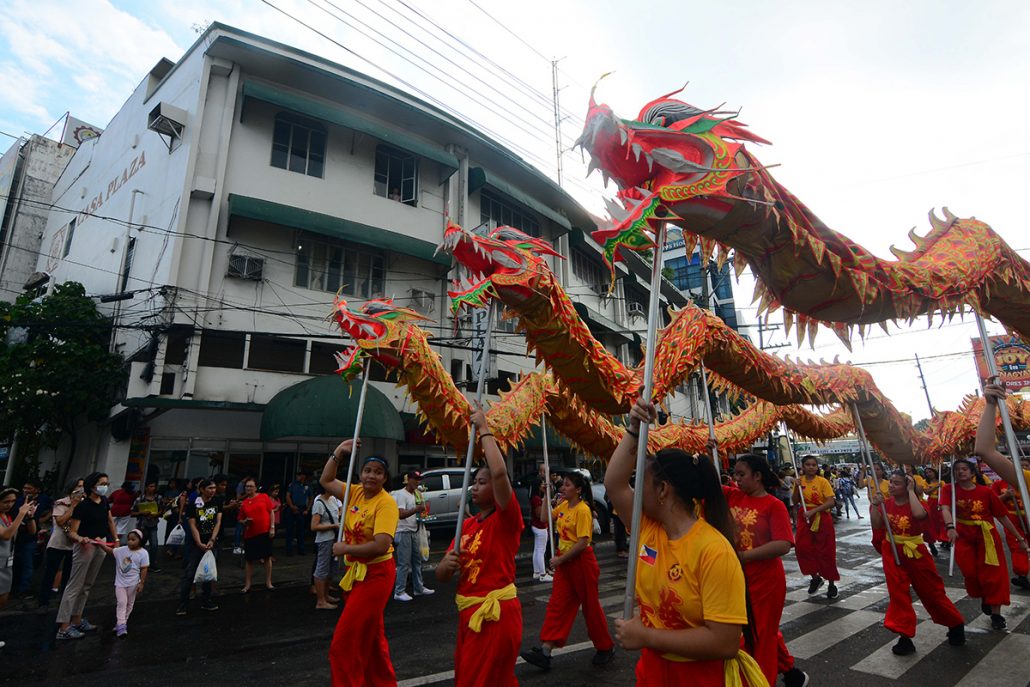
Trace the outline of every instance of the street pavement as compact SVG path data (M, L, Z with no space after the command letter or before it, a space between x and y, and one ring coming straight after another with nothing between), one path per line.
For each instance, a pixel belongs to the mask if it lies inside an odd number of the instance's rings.
M83 640L54 644L53 611L21 611L13 604L0 618L0 638L8 643L0 652L0 684L47 683L161 685L176 682L329 685L327 649L339 611L316 611L305 578L310 570L311 556L278 559L275 590L240 593L240 573L227 552L223 559L218 612L205 612L194 602L187 618L175 617L174 587L178 571L168 564L137 604L129 624L130 636L120 640L113 637L114 613L109 574L98 582L98 595L86 613L101 629ZM799 667L811 674L812 684L840 687L879 685L932 685L936 687L1027 687L1030 673L1030 593L1013 592L1013 604L1005 611L1010 631L994 632L976 600L966 597L959 572L948 578L946 556L937 560L949 594L968 621L966 647L954 648L946 644L945 629L933 625L918 602L917 654L895 657L889 650L896 636L881 627L887 598L879 557L872 551L867 519L838 522L839 598L829 601L823 592L810 597L792 554L785 558L789 587L781 628ZM400 687L450 684L456 621L453 584L437 584L427 568L426 581L438 593L406 603L391 601L386 610L386 630ZM589 664L593 653L581 617L575 625L567 647L556 653L549 674L521 662L515 670L522 686L632 685L635 654L617 649L614 662L600 669ZM517 564L517 583L524 612L524 649L536 645L551 585L532 581L530 537L525 538ZM598 543L601 603L611 618L619 616L625 585L625 560L617 558L610 539ZM440 531L433 548L438 549L446 534Z

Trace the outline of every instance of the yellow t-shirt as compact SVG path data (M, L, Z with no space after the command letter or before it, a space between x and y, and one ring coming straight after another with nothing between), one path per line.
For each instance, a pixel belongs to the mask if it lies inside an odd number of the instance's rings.
M359 485L352 485L345 521L344 543L357 545L373 541L376 534L388 534L392 539L395 534L399 518L399 511L396 501L384 489L370 499L365 496L364 488ZM373 559L348 557L344 560L348 562L358 560L367 563ZM384 556L389 556L394 550L392 544Z
M885 499L889 497L889 490L888 492L889 482L885 479L878 480L878 487L881 494ZM877 483L874 477L865 477L861 486L864 488L868 488L873 486Z
M575 506L570 508L567 501L562 501L552 512L553 520L559 536L558 545L559 552L563 553L570 549L580 538L586 537L589 545L591 543L593 528L593 518L591 510L584 501L579 501Z
M698 520L686 535L672 542L659 522L644 516L641 525L639 558L637 567L636 596L643 624L650 628L677 630L702 626L707 621L740 625L747 625L744 573L733 546L719 531L703 520Z
M912 475L914 481L916 485L921 491L924 497L926 496L928 489L928 484L925 479L921 476L917 474Z
M931 498L936 499L938 498L941 485L941 483L939 480L935 480L935 481L927 483L927 485L924 489L924 496L929 499Z
M834 500L834 491L829 481L822 477L817 475L810 480L804 476L798 481L805 501L806 508L811 508L816 507L829 500Z

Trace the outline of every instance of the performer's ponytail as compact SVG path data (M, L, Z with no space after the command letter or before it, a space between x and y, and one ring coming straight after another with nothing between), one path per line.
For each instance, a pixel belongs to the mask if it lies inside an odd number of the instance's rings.
M694 456L679 449L663 449L651 458L654 469L652 473L656 485L664 480L670 484L686 507L690 508L697 504L703 509L696 514L722 533L732 546L734 542L734 528L728 505L723 493L719 473L709 456L705 455Z

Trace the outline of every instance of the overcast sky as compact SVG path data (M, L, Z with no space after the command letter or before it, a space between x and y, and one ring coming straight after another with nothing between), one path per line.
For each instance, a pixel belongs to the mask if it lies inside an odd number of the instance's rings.
M6 134L42 133L66 111L102 127L160 57L176 60L197 37L197 27L216 20L302 48L422 94L494 135L550 175L555 171L550 59L559 57L565 145L579 135L589 87L602 72L616 70L600 87L597 95L623 117L633 117L646 101L691 82L682 99L702 107L742 108L740 119L775 145L755 150L761 162L780 165L774 175L831 226L883 257L891 243L908 249L907 230L929 231L926 213L933 206L984 220L1026 257L1030 257L1030 236L1023 207L1030 182L1030 2L1004 2L805 2L665 3L597 1L382 0L268 0L348 48L351 53L258 0L157 0L149 2L2 0L0 10L0 130ZM883 391L916 420L929 414L911 357L920 354L935 407L950 410L977 385L969 344L976 325L955 323L939 329L892 327L889 339L879 329L849 354L829 331L820 332L814 351L805 343L803 357L850 360L868 367ZM565 154L566 188L591 210L603 209L599 177L585 181L579 152ZM753 320L747 276L736 289L739 306ZM0 135L0 148L14 140ZM794 345L777 352L797 354ZM501 77L490 61L508 72Z

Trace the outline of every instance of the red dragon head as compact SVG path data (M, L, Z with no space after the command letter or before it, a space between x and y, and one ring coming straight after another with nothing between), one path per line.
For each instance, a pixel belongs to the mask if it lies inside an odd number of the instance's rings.
M354 340L355 344L336 355L339 366L338 373L348 380L352 379L361 371L364 357L371 355L390 369L398 366L407 334L407 328L400 325L409 322L430 320L416 311L394 305L392 299L376 299L368 301L358 310L351 310L345 300L336 298L333 316L340 328Z

